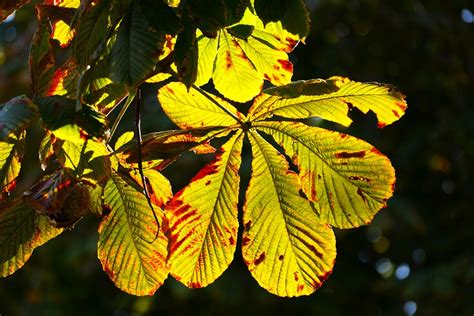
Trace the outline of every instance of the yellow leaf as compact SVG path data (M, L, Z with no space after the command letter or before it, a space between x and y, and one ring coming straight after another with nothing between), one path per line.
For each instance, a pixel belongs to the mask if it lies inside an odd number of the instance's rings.
M177 193L167 207L169 222L170 250L169 259L171 274L178 280L187 286L193 288L207 286L220 276L227 268L233 259L236 246L238 224L237 215L238 191L240 178L238 172L241 164L242 134L238 133L231 138L221 149L215 160L201 169L198 173L184 189Z
M251 129L249 135L253 154L251 179L246 195L243 218L245 228L242 239L242 247L243 257L251 273L261 286L270 292L280 296L294 296L309 295L319 288L332 271L336 255L335 237L330 226L323 224L312 210L308 201L301 197L298 190L299 182L296 174L290 170L287 162L283 156L256 132Z
M352 136L315 127L310 127L301 123L291 122L260 122L254 125L258 129L273 136L299 168L302 189L306 195L314 204L321 220L333 226L340 228L350 228L368 224L379 210L386 206L386 202L392 195L395 183L395 172L388 158L383 155L373 146Z
M257 98L249 111L249 121L261 120L275 115L289 118L300 119L315 116L346 126L350 125L352 121L347 114L354 107L365 113L371 111L376 114L379 127L383 127L399 119L404 113L407 106L403 95L392 86L375 83L362 83L351 81L347 78L333 77L326 81L322 80L312 80L305 82L295 82L285 86L268 89L269 94L264 92L261 96ZM290 91L304 88L308 90L318 90L317 85L326 85L329 81L340 89L331 93L312 93L290 98L286 94ZM279 95L280 91L284 91L283 96Z

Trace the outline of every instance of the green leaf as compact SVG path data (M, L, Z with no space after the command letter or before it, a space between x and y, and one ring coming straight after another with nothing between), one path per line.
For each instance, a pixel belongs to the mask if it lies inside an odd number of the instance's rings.
M6 142L0 142L0 188L2 193L7 193L13 191L16 186L16 180L18 176L20 171L22 158L23 158L25 142L25 131L17 137L8 139ZM2 200L3 195L0 195L0 200Z
M17 135L27 128L32 119L34 119L37 115L37 107L32 103L30 99L25 96L19 96L12 99L5 103L0 111L0 140L4 140L9 137L13 135Z
M84 142L89 136L102 138L105 130L105 116L88 105L82 104L80 109L77 109L77 104L75 100L60 96L52 96L50 97L43 97L34 99L34 103L38 105L40 117L46 126L56 137L73 142L80 143Z
M158 99L166 115L179 127L185 129L222 126L225 127L238 124L238 122L234 117L240 118L244 117L234 106L220 98L210 94L204 91L193 88L187 90L184 84L178 83L170 83L159 90L158 95ZM216 103L221 104L220 108ZM233 116L228 115L230 112Z
M23 201L20 199L12 203L0 205L0 276L5 277L20 269L30 257L34 249L42 245L62 232L62 229L58 229L51 225L46 217L40 215L25 205Z
M350 228L368 224L379 210L386 206L386 202L392 195L395 183L395 172L388 158L384 156L373 146L363 141L348 135L294 122L257 122L254 127L272 136L281 145L300 171L299 175L302 189L306 195L314 204L317 212L322 221L338 228Z
M179 19L174 10L171 8L161 0L139 0L140 8L149 26L153 27L157 31L164 34L177 35L181 28L181 24Z
M78 65L85 67L90 62L100 45L105 45L105 38L110 28L116 25L110 20L112 0L103 0L94 5L88 4L85 11L80 19L80 23L77 28L77 33L74 40L73 47L73 55L77 61Z
M171 200L173 196L172 189L171 185L168 179L159 172L159 171L151 169L143 169L143 172L147 186L147 191L149 195L151 202L161 208L165 206L167 202ZM143 187L142 180L138 170L132 170L129 175L134 179L136 183Z
M349 110L355 107L365 113L370 110L376 114L379 127L383 127L399 119L404 113L407 106L403 95L392 86L375 83L362 83L351 81L347 78L333 77L327 80L313 80L306 82L300 82L292 83L286 86L272 88L269 94L264 94L256 99L249 112L249 120L253 121L265 119L275 115L289 118L300 119L315 116L346 126L350 125L352 121L348 115ZM340 89L331 93L323 93L329 83L336 85ZM291 98L286 96L297 94L302 88L308 92L315 91L314 95L309 94ZM296 91L290 93L294 88Z
M111 211L104 218L99 227L98 256L104 270L117 287L126 292L135 295L153 295L158 288L162 285L168 274L168 269L166 263L168 241L161 228L155 241L155 236L157 231L151 211L141 190L118 174L113 174L104 190L104 209ZM163 217L162 211L158 210L157 215L162 226Z
M193 85L197 78L198 66L198 47L196 37L196 29L188 26L179 34L176 40L175 48L174 53L174 61L177 67L178 75L179 80L185 84L188 89ZM186 22L190 23L189 21Z
M301 197L298 190L299 185L297 175L289 169L288 163L281 154L254 131L250 130L249 136L253 154L251 179L247 191L243 213L244 231L242 238L242 251L244 260L253 276L259 284L270 292L280 296L294 296L309 295L319 288L332 271L336 255L335 238L331 227L323 224L312 210L308 201Z
M149 27L137 1L135 1L121 22L118 30L116 40L112 50L112 78L115 82L126 84L129 86L134 86L144 80L148 74L152 71L158 60L159 52L163 46L164 40L164 35Z
M170 249L169 260L171 275L190 288L204 287L216 280L227 268L233 259L236 246L238 223L237 216L238 190L240 179L238 172L240 167L243 137L242 133L238 133L227 142L213 161L200 170L186 187L176 194L166 208L169 220Z
M196 34L198 47L197 47L199 58L198 57L197 73L197 77L195 83L197 86L201 86L209 82L212 76L214 69L214 62L217 54L218 44L219 40L217 36L212 38L204 36L201 31L198 30Z
M56 142L54 145L56 155L61 166L67 170L78 179L86 180L92 183L105 183L110 176L112 167L107 148L103 143L90 140L81 143L65 141L61 142Z
M282 0L255 0L255 10L260 19L265 23L280 21L285 29L294 34L298 34L301 38L305 38L308 34L310 29L310 21L309 12L303 0L294 0L290 1Z
M51 46L50 39L49 25L41 21L32 40L29 55L29 66L31 78L31 86L33 94L35 97L47 95L51 82L53 79L55 61Z

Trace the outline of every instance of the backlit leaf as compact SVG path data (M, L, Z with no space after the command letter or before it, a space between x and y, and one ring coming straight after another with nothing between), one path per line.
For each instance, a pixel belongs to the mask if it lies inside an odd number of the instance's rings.
M322 93L328 86L328 82L321 80L311 80L305 83L300 82L292 83L287 86L277 87L269 89L270 94L264 94L256 99L249 112L249 117L251 121L264 119L276 115L289 118L301 119L316 116L348 127L352 121L348 115L349 110L355 107L365 113L370 110L376 114L379 127L383 127L399 119L404 113L407 106L403 95L392 86L375 83L362 83L351 81L347 78L333 77L327 80L335 85L340 88L336 91L331 93L318 94L319 89ZM317 93L313 95L302 95L298 97L288 98L287 96L293 88L298 89L313 90Z
M29 54L29 66L31 78L31 86L33 94L36 97L46 95L53 77L55 62L51 46L50 39L49 25L45 22L40 22L32 41Z
M173 196L171 185L168 179L164 176L158 171L153 169L143 169L143 173L147 184L147 189L151 202L161 208L163 208L166 204ZM138 170L132 170L129 175L143 188L142 180Z
M0 276L3 277L10 275L23 266L30 257L34 249L42 245L62 232L62 229L58 229L51 225L46 217L39 214L30 208L20 199L12 203L0 205Z
M308 201L301 197L298 190L299 182L296 174L289 170L288 164L282 155L255 132L251 130L249 136L252 147L252 175L246 195L243 217L245 227L242 239L242 247L243 257L250 271L259 284L270 292L280 296L294 296L309 295L319 288L332 271L336 254L335 238L330 226L323 224L312 210Z
M379 210L386 205L386 201L392 196L395 180L395 173L388 158L383 155L373 146L352 136L315 127L310 127L301 123L285 122L259 122L253 126L268 134L272 135L299 168L302 189L308 198L313 201L319 216L324 222L339 228L350 228L368 224Z
M194 288L207 286L220 276L227 268L233 259L236 245L238 225L237 214L237 207L239 191L239 170L241 162L242 134L238 133L234 136L223 146L215 159L198 172L189 185L176 194L166 208L169 213L169 225L170 247L169 259L171 274L178 280L189 287Z
M104 270L117 287L126 292L135 295L153 295L158 288L162 285L168 274L166 262L168 241L161 228L155 241L157 229L151 211L141 190L118 174L113 174L104 190L104 209L111 211L102 221L99 227L98 256ZM156 213L162 225L163 216L161 210L157 210Z
M11 138L4 142L0 142L0 201L2 197L1 193L5 193L10 192L16 187L16 180L20 172L22 157L23 159L25 140L25 131L17 138Z
M192 88L188 92L184 84L178 83L170 83L159 90L158 95L158 99L164 111L171 120L179 127L185 129L218 126L230 126L238 124L237 120L231 116L216 104L216 102L236 117L244 118L243 116L234 106L222 99L203 91L204 95L196 89Z
M4 104L0 111L0 140L4 140L13 134L17 135L27 128L31 120L37 116L37 109L35 105L25 96L19 96L10 100Z

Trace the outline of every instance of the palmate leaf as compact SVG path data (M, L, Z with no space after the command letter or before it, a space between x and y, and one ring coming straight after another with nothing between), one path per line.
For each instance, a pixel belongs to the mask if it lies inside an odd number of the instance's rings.
M42 245L62 232L62 230L51 225L46 217L39 214L27 206L21 198L8 204L0 204L0 276L3 277L10 275L23 266L30 257L34 249Z
M249 136L252 147L252 177L247 191L243 218L245 229L242 239L242 247L243 257L252 274L259 284L270 292L282 296L296 296L312 294L323 283L332 271L336 255L335 238L331 228L320 221L310 207L309 202L300 196L298 190L299 185L297 175L289 170L288 164L281 154L255 132L251 131Z
M164 281L169 273L166 262L168 241L161 228L156 239L157 228L145 197L139 188L129 180L118 174L113 173L103 192L104 200L104 208L110 212L102 221L99 227L98 256L104 270L117 287L128 293L136 295L152 295ZM156 211L161 227L163 218L161 209Z
M214 38L205 36L199 31L197 32L199 57L196 84L201 85L207 83L211 77L217 90L232 101L245 102L251 99L261 91L264 79L276 85L286 84L290 82L293 71L293 67L287 55L298 43L299 37L285 31L280 24L272 22L265 26L261 20L248 9L240 22L230 28L219 30Z
M348 135L319 128L307 126L301 123L287 122L257 122L254 127L272 136L285 150L287 154L299 168L300 172L301 187L306 195L314 204L322 221L339 228L350 228L368 224L379 210L386 205L386 201L392 196L395 180L395 173L390 161L371 145L363 141Z
M322 80L315 80L294 82L286 86L270 88L255 100L249 112L249 119L253 121L265 119L275 115L288 118L299 119L315 116L346 126L350 125L352 121L347 114L349 110L355 107L364 113L371 111L376 114L379 127L383 127L399 119L404 113L407 106L403 95L392 86L375 83L363 83L355 82L343 77L332 77L326 81ZM318 91L331 90L331 86L339 88L335 92L329 93L318 93ZM300 96L295 96L300 90L305 92ZM316 91L315 93L307 91Z
M241 162L241 152L243 135L240 131L230 139L221 149L215 160L201 169L186 187L176 194L166 208L169 213L169 236L170 240L169 253L170 271L175 278L187 286L193 288L204 287L211 283L223 273L233 259L236 246L238 223L237 217L238 189L240 179L238 173Z

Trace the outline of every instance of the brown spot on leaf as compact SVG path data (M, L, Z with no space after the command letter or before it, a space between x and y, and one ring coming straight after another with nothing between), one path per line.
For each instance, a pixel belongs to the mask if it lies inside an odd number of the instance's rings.
M391 191L394 192L396 188L396 182L393 182L391 185Z
M383 155L377 148L373 147L370 151L370 152L380 156L384 156Z
M268 74L265 73L264 76L265 80L270 81L271 79Z
M361 158L365 157L366 153L366 151L351 152L347 152L343 151L345 152L340 152L335 154L335 157L338 158L348 159L349 158Z
M233 236L232 235L229 239L230 246L231 245L235 245L235 240Z
M109 266L108 262L107 261L103 263L103 269L109 277L110 279L115 280L115 274Z
M175 95L174 90L167 86L164 87L169 93L174 95L174 93Z
M104 217L108 216L111 212L112 211L111 206L107 204L103 204L102 207L102 214Z
M394 115L395 116L398 118L400 118L400 115L397 111L393 110L392 111L392 112Z
M300 293L304 290L305 286L304 284L299 284L297 287L297 292Z
M226 51L226 70L228 70L233 67L232 57L231 56L230 51Z
M297 270L295 273L294 271L294 280L297 281L299 280L298 274Z
M360 181L369 182L372 181L368 178L360 176L349 176L348 178L349 180Z
M407 107L405 103L401 102L396 102L395 104L403 111L405 111Z
M247 237L243 237L242 240L242 246L245 246L249 244L251 240L249 240L251 239Z
M281 255L277 258L281 261L284 259L284 255Z
M348 136L348 135L344 133L340 133L340 138L343 139L347 138Z
M209 180L207 180L205 184L206 186L210 185L211 181Z
M265 252L262 252L258 258L254 261L254 264L257 265L263 262L265 258Z
M244 229L247 231L251 230L250 229L251 223L252 225L252 221L249 220L249 221L244 224Z
M365 195L364 195L362 190L360 189L362 188L358 188L357 190L357 194L362 198L364 202L367 202L367 199Z

